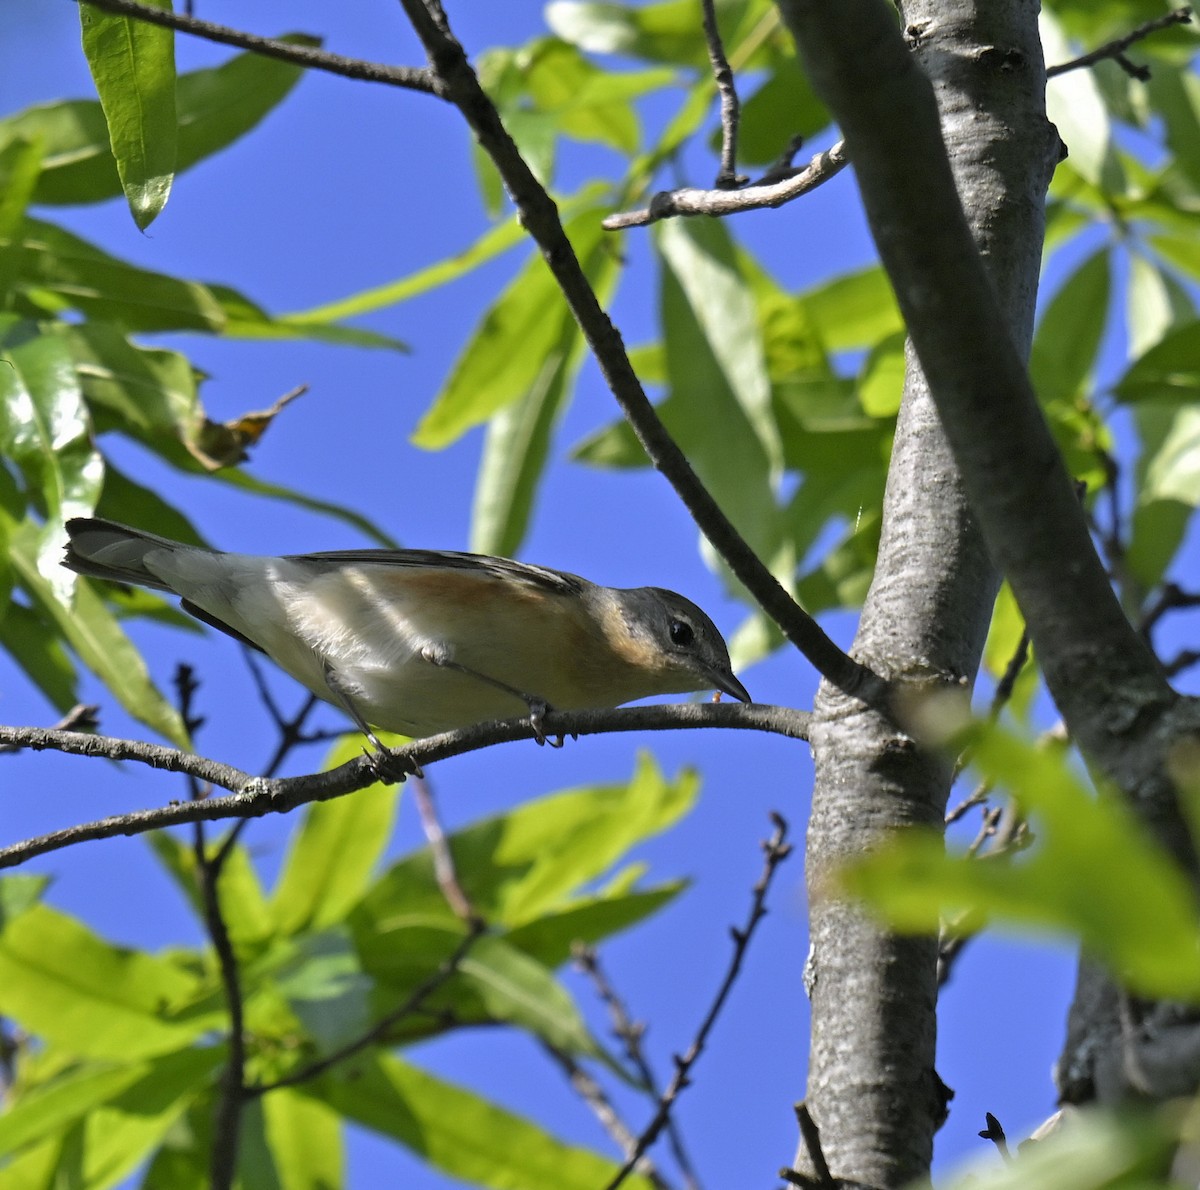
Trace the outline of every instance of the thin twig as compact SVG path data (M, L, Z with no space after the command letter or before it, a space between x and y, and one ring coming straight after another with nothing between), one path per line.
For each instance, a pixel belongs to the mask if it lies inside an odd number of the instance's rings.
M816 1175L815 1185L832 1190L836 1185L823 1151L819 1129L812 1117L806 1103L802 1101L795 1105L795 1112L805 1149Z
M1003 709L1011 699L1018 678L1028 659L1031 641L1027 626L1023 628L1018 643L993 694L988 715L989 721L994 723L998 720Z
M815 155L807 166L797 169L780 170L775 167L761 179L735 191L688 188L661 191L652 197L647 207L606 217L601 223L609 231L648 225L663 219L680 216L697 216L722 217L765 208L777 208L806 194L837 175L850 162L842 141Z
M48 729L53 731L86 732L94 731L98 726L99 707L94 704L76 704L59 720ZM0 744L0 755L18 752L22 750L20 746L11 744Z
M949 826L961 819L972 807L984 803L991 792L993 786L992 782L984 780L965 798L945 814L944 825Z
M278 1088L298 1085L318 1077L328 1070L381 1040L403 1019L421 1009L428 998L447 983L456 973L474 944L486 931L482 922L474 920L467 923L465 932L454 950L433 973L420 983L398 1007L384 1016L373 1026L357 1038L321 1058L270 1083L252 1084L244 1087L246 1097L258 1097Z
M702 23L715 82L720 96L722 139L720 166L714 186L719 190L737 189L748 180L736 173L737 146L740 115L740 107L733 74L724 50L717 20L714 0L702 0Z
M658 1080L642 1043L645 1036L645 1026L633 1018L623 1000L602 968L597 951L592 946L579 944L572 949L573 958L578 969L588 977L608 1011L614 1034L621 1044L626 1056L637 1072L643 1089L657 1101L662 1093ZM675 1120L669 1117L666 1126L668 1142L675 1160L690 1190L699 1185L698 1177Z
M451 909L459 919L465 922L483 922L461 884L447 837L437 814L431 786L425 776L418 776L413 779L412 788L418 812L425 835L430 847L437 883Z
M363 81L374 82L416 91L443 98L439 84L428 69L390 65L347 57L315 48L257 35L193 17L129 0L85 0L89 6L109 13L131 17L153 24L297 65Z
M1174 677L1200 662L1200 651L1188 649L1182 651L1169 661L1164 663L1164 671L1168 677Z
M546 1053L563 1071L572 1087L597 1118L602 1127L624 1155L631 1155L636 1145L636 1138L619 1114L599 1083L567 1052L542 1039L542 1046ZM634 1171L646 1178L658 1190L667 1190L669 1184L647 1156L643 1155L637 1163Z
M633 1171L637 1161L658 1138L666 1124L676 1098L689 1083L689 1073L705 1047L709 1035L739 974L751 939L758 924L766 914L765 899L775 872L793 849L786 841L787 824L781 815L773 812L774 833L763 845L765 856L763 872L754 888L751 909L744 927L731 929L733 951L727 972L707 1013L686 1052L675 1056L675 1074L659 1101L658 1109L650 1122L640 1135L635 1149L613 1180L608 1183L606 1190L616 1190Z
M214 1113L210 1160L210 1186L215 1190L228 1190L233 1184L236 1174L242 1116L246 1054L244 1022L244 1006L238 962L220 903L219 888L222 861L208 853L204 822L198 820L193 826L193 852L206 929L215 954L229 1018L228 1056L220 1082ZM193 738L204 721L194 713L193 703L198 687L191 667L183 664L177 667L175 678L180 716L189 735ZM191 774L185 774L192 802L203 801L209 790Z
M1033 840L1026 821L1018 812L1014 803L1010 802L1004 807L984 807L980 829L965 854L979 862L997 862L1028 847ZM985 915L969 909L952 921L944 924L940 932L937 963L937 981L939 989L948 983L956 963L967 945L979 934L986 924Z
M344 796L378 781L378 771L367 756L358 757L330 771L289 778L256 777L234 767L170 747L76 732L57 732L43 728L0 726L0 744L142 763L167 771L187 773L233 793L196 802L179 803L108 817L41 835L0 849L0 869L14 867L30 859L90 840L138 834L179 824L282 813L304 804ZM792 709L755 704L670 704L596 711L548 713L541 723L547 735L588 735L612 732L714 727L771 731L794 739L807 739L810 714ZM502 743L536 738L528 717L481 724L419 740L393 751L398 759L424 765Z
M1124 37L1107 43L1088 53L1062 64L1047 68L1046 74L1048 78L1074 70L1090 66L1104 59L1115 59L1128 73L1142 81L1148 80L1150 76L1148 68L1131 63L1124 55L1124 51L1137 42L1158 31L1174 25L1190 23L1192 15L1192 7L1184 6L1158 18L1144 22Z
M1157 597L1144 610L1139 623L1139 629L1145 639L1149 641L1153 630L1161 619L1170 611L1189 609L1200 607L1200 593L1185 590L1174 582L1168 582L1163 584Z
M885 709L889 703L890 686L878 675L846 654L794 600L744 539L703 484L649 401L629 360L619 333L602 307L562 226L556 205L525 162L450 29L441 5L437 0L402 0L403 8L427 52L431 68L498 171L518 211L521 223L538 245L613 394L651 461L668 479L706 537L757 602L820 673L846 694Z

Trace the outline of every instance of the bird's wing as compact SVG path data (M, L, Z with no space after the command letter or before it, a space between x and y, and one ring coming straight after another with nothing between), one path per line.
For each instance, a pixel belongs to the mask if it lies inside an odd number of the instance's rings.
M572 574L499 557L459 552L412 549L400 550L376 549L331 551L288 556L286 560L330 569L347 565L377 565L390 567L459 569L518 582L558 594L578 595L591 585L585 580Z

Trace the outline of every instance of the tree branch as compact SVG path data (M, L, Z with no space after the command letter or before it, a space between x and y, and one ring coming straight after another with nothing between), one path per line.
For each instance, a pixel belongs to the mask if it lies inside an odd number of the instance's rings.
M426 68L392 66L360 59L350 58L318 49L260 36L204 20L129 0L85 0L89 6L112 14L126 16L268 57L362 81L375 82L421 92L443 98L438 82Z
M733 74L724 50L717 20L714 0L702 0L701 6L703 27L714 78L720 98L722 141L719 170L715 183L717 190L736 189L747 180L736 173L737 144L740 115L740 107Z
M371 759L364 755L327 772L292 778L258 778L237 768L161 745L41 728L0 726L0 745L134 761L167 771L184 773L232 792L228 795L113 816L59 830L0 849L0 869L14 867L29 859L89 840L139 834L183 823L259 816L285 812L305 803L327 800L359 790L379 780ZM765 731L806 740L809 714L788 708L725 703L693 704L684 703L580 712L550 712L542 723L546 735L589 735L615 732L716 727ZM501 743L537 738L527 718L487 723L418 740L395 751L399 758L424 765Z
M482 147L497 168L527 230L541 250L613 394L654 466L669 480L705 536L758 603L817 670L840 689L869 703L886 704L888 688L883 680L842 651L796 603L736 530L696 475L686 457L664 427L630 363L620 335L600 305L559 219L556 205L532 173L476 77L437 0L402 0L403 7L427 52L434 75L444 87L446 97L460 110Z
M230 1190L236 1175L242 1115L246 1053L244 1022L244 1006L239 965L219 899L219 880L229 849L223 847L214 855L209 854L203 821L193 823L193 852L205 926L215 953L229 1017L228 1058L221 1078L214 1111L210 1158L210 1185L213 1190ZM194 739L204 720L193 712L193 702L198 686L190 666L179 664L175 677L180 715L190 738ZM207 795L206 788L190 774L187 778L192 803L202 801ZM236 827L229 837L236 837Z
M686 1052L675 1057L676 1072L660 1099L656 1113L639 1137L636 1146L617 1175L608 1184L604 1190L616 1190L634 1170L638 1161L655 1141L666 1125L675 1100L689 1083L690 1071L702 1053L710 1033L740 972L749 944L758 925L766 914L765 899L778 866L791 854L791 844L786 841L787 823L779 814L773 814L774 834L762 844L765 856L763 871L753 890L751 907L745 926L730 930L734 945L729 966L710 1007Z
M1192 9L1187 5L1160 17L1144 22L1124 37L1107 43L1088 53L1064 63L1047 68L1046 74L1049 78L1092 65L1104 59L1115 59L1131 76L1143 81L1148 81L1150 76L1149 68L1136 66L1125 57L1124 51L1137 42L1146 38L1156 32L1174 25L1191 23Z
M597 952L593 946L580 944L573 948L573 957L576 965L591 981L598 995L608 1010L614 1034L621 1043L626 1055L641 1079L642 1089L658 1100L662 1094L658 1081L642 1043L645 1032L645 1026L632 1018L624 1002L601 967ZM699 1184L695 1170L684 1144L682 1135L673 1118L669 1117L666 1122L667 1139L676 1162L690 1190L696 1190ZM633 1150L631 1145L626 1155Z
M384 1015L376 1024L357 1038L317 1060L270 1083L256 1084L244 1087L245 1097L259 1097L275 1089L302 1084L318 1077L333 1067L361 1052L376 1042L382 1041L394 1026L419 1009L429 997L452 978L475 943L487 930L481 920L475 919L467 923L465 933L450 955L393 1010Z
M698 216L722 217L762 208L777 208L813 190L839 173L849 162L843 142L839 142L829 149L815 155L806 167L771 172L758 181L738 190L685 188L655 193L647 207L606 217L601 224L607 230L615 230L652 224L663 219L679 216Z
M991 555L1011 583L1029 627L1047 682L1074 736L1118 783L1130 789L1130 733L1149 729L1174 699L1154 658L1123 615L1091 540L1083 511L1052 438L965 219L945 151L933 91L902 40L894 12L880 0L781 0L782 11L798 40L809 76L840 124L853 160L867 215ZM1053 129L1043 120L1044 152L1051 153Z
M543 1040L541 1045L547 1054L560 1068L577 1094L591 1110L602 1127L625 1156L632 1153L636 1145L636 1138L597 1081L576 1060L571 1054ZM643 1155L636 1164L635 1171L645 1177L656 1190L669 1190L669 1185L647 1156Z

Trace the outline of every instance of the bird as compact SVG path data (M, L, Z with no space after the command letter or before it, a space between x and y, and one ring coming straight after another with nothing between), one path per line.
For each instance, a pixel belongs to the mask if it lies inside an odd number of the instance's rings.
M69 541L62 564L80 575L174 594L188 614L263 653L319 698L340 708L383 753L373 728L420 738L492 720L529 715L539 742L546 742L540 723L547 712L606 708L648 697L715 689L746 703L752 698L733 672L726 643L709 616L684 596L659 587L620 589L599 585L571 573L488 555L420 549L360 549L277 556L232 553L191 545L105 519L80 517L65 522Z

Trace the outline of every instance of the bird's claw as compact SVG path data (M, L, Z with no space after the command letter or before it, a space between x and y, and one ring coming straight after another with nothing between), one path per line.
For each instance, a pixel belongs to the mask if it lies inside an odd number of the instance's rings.
M383 746L379 741L375 740L375 750L364 748L363 753L369 766L379 782L386 784L403 784L410 775L422 780L424 776L421 766L409 757L404 756Z
M546 715L552 709L544 700L530 700L529 705L530 714L529 721L536 741L539 746L549 745L553 748L563 748L566 738L560 733L555 739L550 738L544 730L543 724Z

